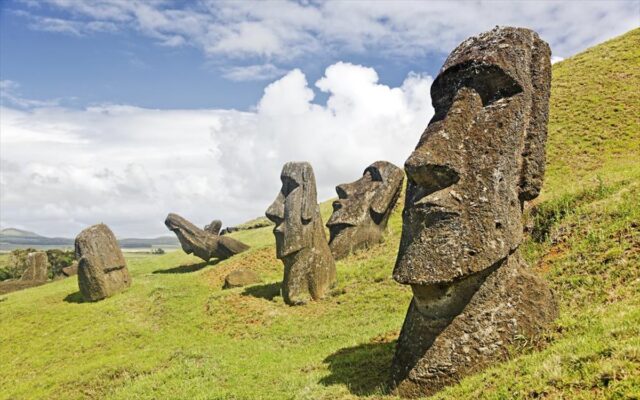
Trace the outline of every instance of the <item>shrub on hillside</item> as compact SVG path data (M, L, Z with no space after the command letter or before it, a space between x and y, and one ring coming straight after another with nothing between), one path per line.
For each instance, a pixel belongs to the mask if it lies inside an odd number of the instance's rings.
M50 264L49 274L49 278L53 278L62 274L61 270L66 267L71 265L75 259L74 251L68 250L51 249L46 251L49 264Z

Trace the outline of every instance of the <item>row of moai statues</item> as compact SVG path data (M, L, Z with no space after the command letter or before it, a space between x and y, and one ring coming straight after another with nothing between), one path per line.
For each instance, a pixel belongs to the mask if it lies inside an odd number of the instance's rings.
M398 282L411 287L413 295L397 344L392 366L392 384L398 394L409 397L429 395L507 356L509 346L520 336L531 337L537 334L557 316L557 304L547 283L531 273L518 250L523 238L523 204L537 197L543 182L551 74L549 46L532 30L506 27L495 29L464 41L449 55L432 86L431 95L435 113L405 165L407 180L401 241L392 277ZM289 304L300 304L321 298L336 281L335 258L340 258L353 249L379 241L403 180L403 172L387 162L378 162L369 166L360 181L336 187L339 198L334 204L334 212L329 220L330 242L326 241L316 197L315 179L311 166L304 162L290 162L284 166L281 174L282 188L265 215L276 224L274 229L277 257L284 262L283 298Z
M290 162L284 165L281 175L282 187L276 198L266 211L267 218L275 223L276 256L284 263L284 277L282 285L282 295L285 302L291 305L305 304L310 300L320 300L336 282L335 260L345 257L352 251L373 245L381 241L391 212L400 194L404 177L401 169L386 161L378 161L366 168L362 177L354 182L336 186L338 198L333 204L333 213L327 224L331 237L327 242L317 199L315 175L310 164L306 162Z

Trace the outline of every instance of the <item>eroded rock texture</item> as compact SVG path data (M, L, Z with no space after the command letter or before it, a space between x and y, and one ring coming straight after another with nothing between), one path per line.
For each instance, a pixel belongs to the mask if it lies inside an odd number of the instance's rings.
M48 277L48 271L49 265L48 258L46 252L42 251L32 252L27 255L27 268L22 275L21 278L22 281L29 281L42 282L47 281Z
M400 194L405 173L399 168L391 163L384 161L377 161L366 168L361 178L354 182L341 184L336 187L338 198L333 204L333 213L326 225L330 231L330 237L329 246L335 259L340 259L348 255L351 251L369 246L380 242L392 210L395 205Z
M317 199L315 177L311 165L305 162L290 162L284 165L281 175L282 188L275 200L266 211L266 217L275 223L274 231L277 257L284 262L284 277L282 287L282 294L285 302L290 305L297 305L322 298L336 281L335 263L326 240Z
M199 228L184 218L176 214L170 213L165 220L165 224L169 230L173 231L176 235L181 244L182 249L188 254L193 254L207 262L212 258L225 259L249 249L249 246L235 239L225 236L218 235L221 225L220 221L215 220L210 224L206 226L205 230Z
M131 280L123 254L112 231L104 224L97 224L83 230L75 239L75 251L78 262L78 282L81 294L86 301L96 301L108 297L130 286Z
M518 252L523 233L522 212L524 202L536 198L541 188L544 171L544 145L546 140L551 71L549 46L532 30L516 28L497 28L461 43L448 57L431 89L435 114L405 165L408 180L403 218L403 232L393 277L400 283L412 286L413 296L398 342L392 368L392 380L399 394L406 396L429 395L507 356L507 347L519 335L529 337L538 333L557 316L557 306L552 293L544 281L531 274Z

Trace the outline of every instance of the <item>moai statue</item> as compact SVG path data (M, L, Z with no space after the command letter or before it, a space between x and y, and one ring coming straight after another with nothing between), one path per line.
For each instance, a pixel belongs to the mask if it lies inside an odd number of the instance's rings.
M333 213L326 225L330 231L330 237L329 246L333 255L336 260L346 257L353 250L368 247L382 241L382 237L390 215L399 197L404 177L404 171L393 164L385 161L377 161L366 168L361 178L354 182L337 185L336 190L339 199L333 202Z
M78 262L78 282L80 291L85 301L97 301L110 296L130 286L131 280L123 254L112 231L104 224L97 224L83 230L75 239L75 251Z
M27 269L23 273L21 277L21 281L29 281L42 282L47 281L48 277L49 262L48 261L47 253L43 251L36 251L28 254L26 259Z
M219 220L214 220L209 224L204 227L205 231L214 235L219 235L222 226L222 222Z
M393 276L397 282L412 286L413 296L397 345L392 367L392 381L399 395L411 397L429 395L508 356L508 346L520 335L530 337L538 333L557 316L557 304L546 282L530 273L518 250L523 236L522 214L524 202L536 198L541 188L544 171L551 72L549 46L532 30L508 27L495 29L464 41L450 54L430 90L435 113L405 165L408 180L401 241Z
M185 254L193 254L207 262L212 258L225 259L247 250L249 246L231 237L218 235L221 226L221 222L217 220L206 226L204 230L199 228L184 218L176 214L170 213L165 220L165 224L167 228L175 233Z
M316 185L314 174L311 165L305 162L290 162L284 165L281 175L282 187L276 199L266 211L266 217L275 223L274 233L277 257L284 262L284 277L282 287L282 294L285 302L290 305L304 304L312 299L317 300L323 297L336 281L335 263L328 246L317 202Z

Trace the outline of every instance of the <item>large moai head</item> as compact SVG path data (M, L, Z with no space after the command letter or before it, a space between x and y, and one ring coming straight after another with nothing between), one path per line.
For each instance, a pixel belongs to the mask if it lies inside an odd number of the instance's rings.
M276 198L266 211L266 217L276 224L273 232L275 236L277 257L281 259L298 251L312 246L314 225L312 220L320 218L317 196L315 177L311 165L306 162L289 162L284 165L281 174L282 187Z
M386 161L376 161L366 168L361 178L353 182L341 184L335 187L339 198L333 204L333 213L326 225L330 231L330 240L329 245L333 254L336 259L346 256L350 251L376 243L380 241L392 210L399 196L404 178L404 172L393 164Z
M97 224L83 230L75 239L75 253L78 260L78 281L80 292L86 301L97 301L110 296L130 286L131 280L123 254L113 233L106 224Z
M423 285L452 281L486 269L505 257L520 245L523 229L521 219L523 202L535 198L540 191L544 170L544 148L547 132L548 104L550 89L550 48L532 30L508 27L495 29L464 41L450 54L430 90L435 114L422 135L415 150L404 164L408 181L403 219L403 233L393 277L402 284Z

